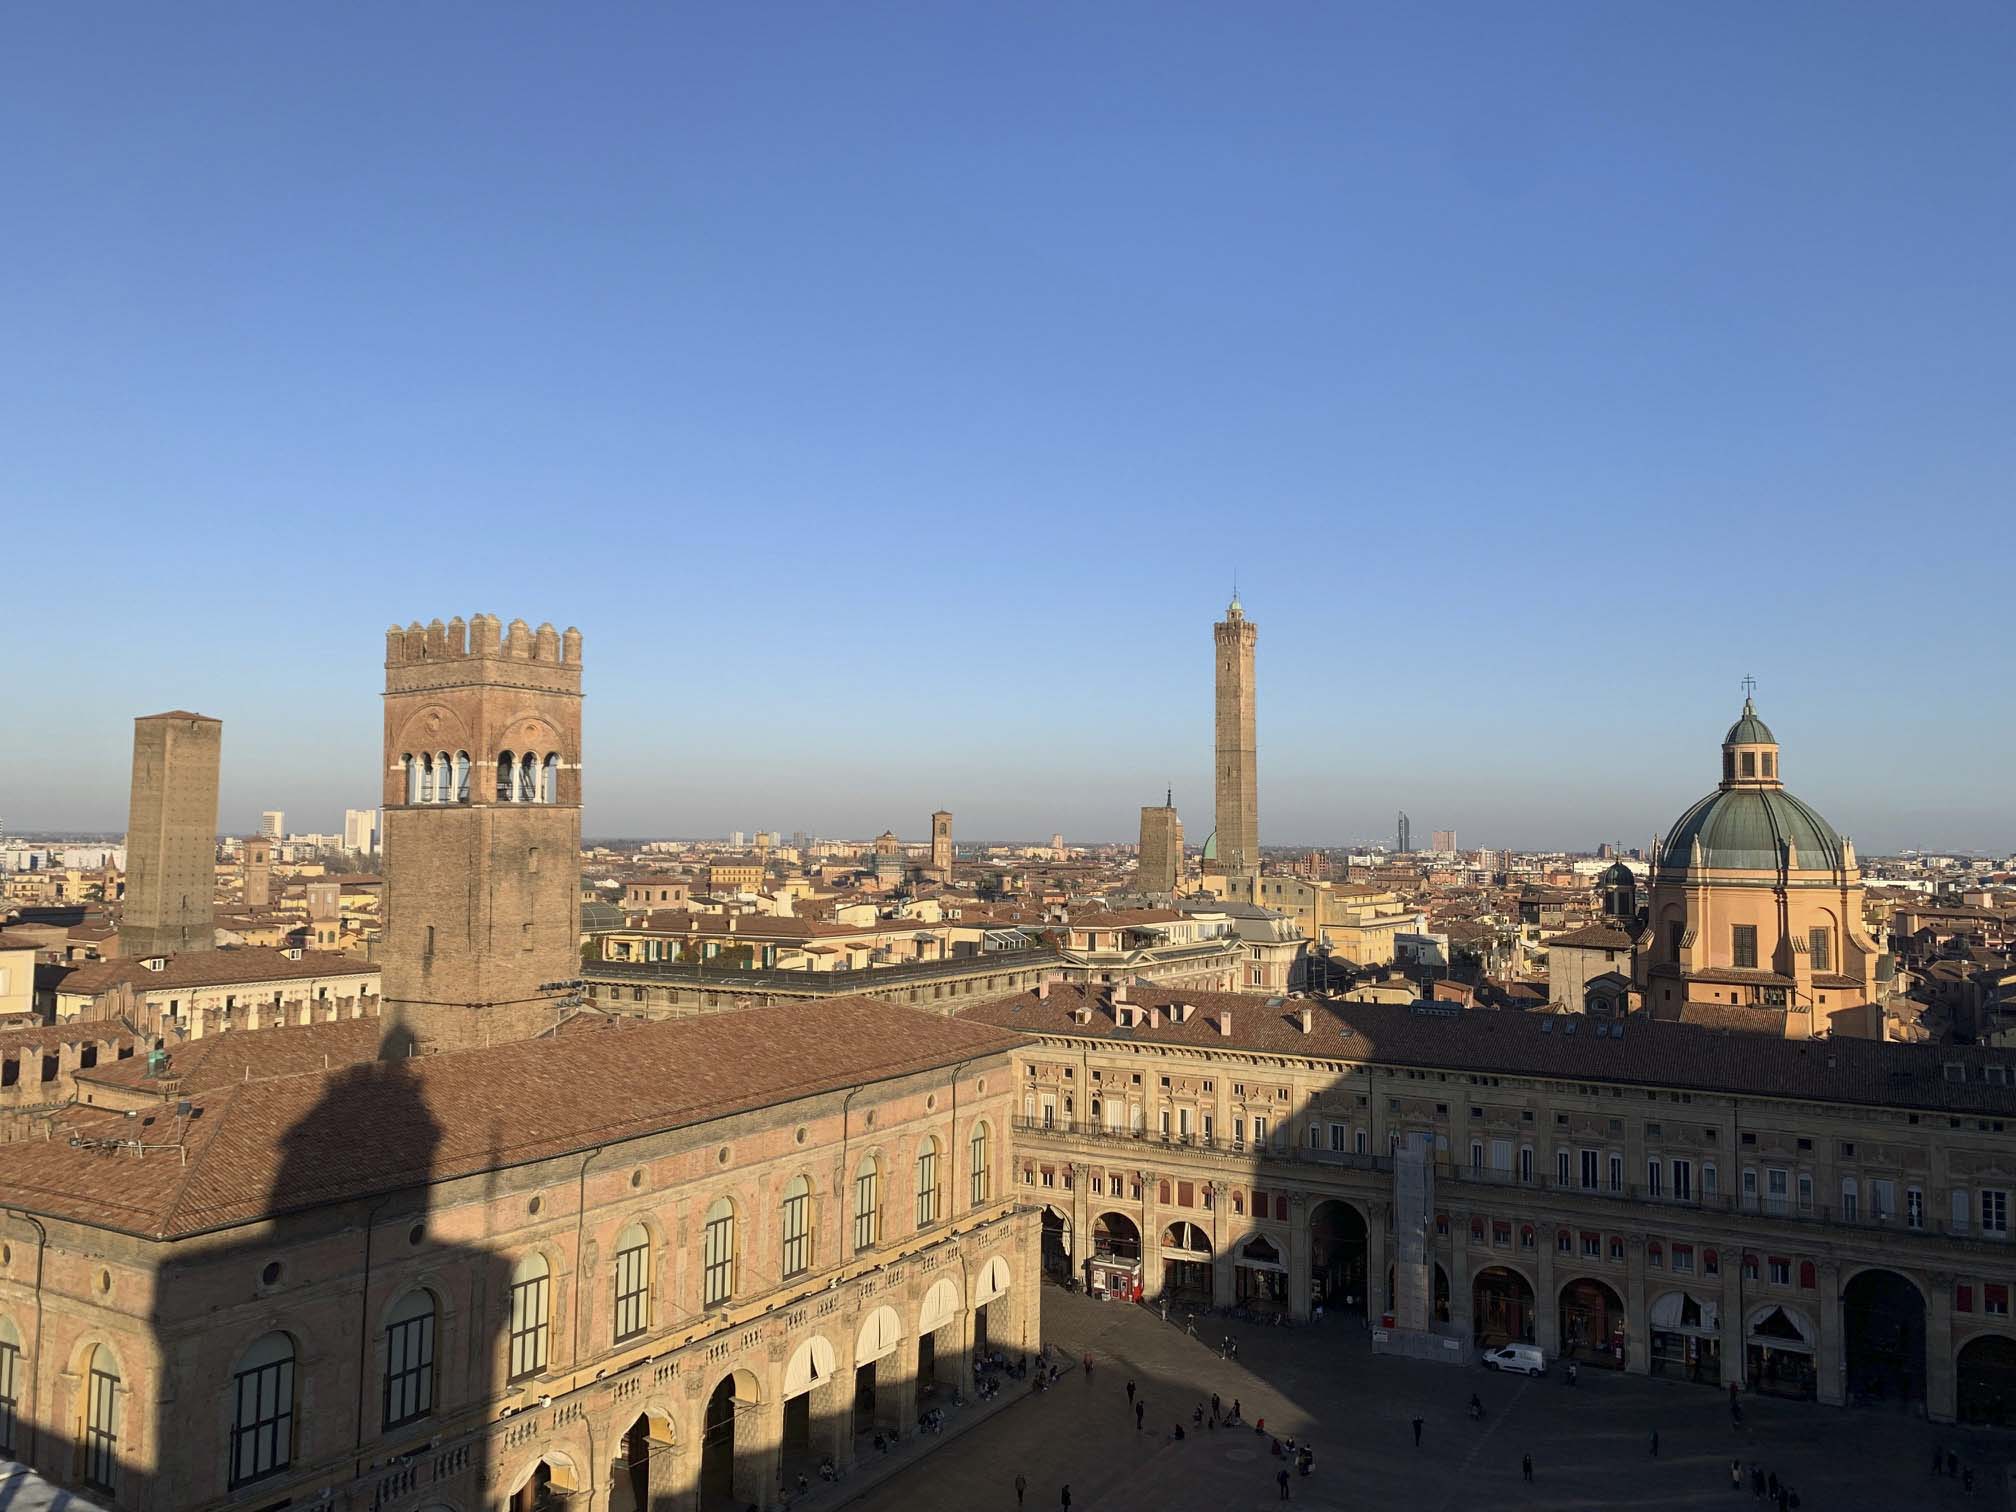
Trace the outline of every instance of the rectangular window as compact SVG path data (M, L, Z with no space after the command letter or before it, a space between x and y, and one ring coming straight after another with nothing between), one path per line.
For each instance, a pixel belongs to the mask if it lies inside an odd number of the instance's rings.
M1771 1168L1766 1171L1766 1206L1768 1211L1781 1214L1787 1210L1789 1191L1789 1172L1782 1168Z
M1332 1123L1328 1125L1329 1148L1332 1152L1342 1153L1348 1151L1348 1125Z
M19 1404L20 1352L17 1344L0 1339L0 1455L12 1456L16 1453Z
M1622 1193L1624 1189L1624 1165L1622 1155L1613 1153L1608 1159L1609 1190L1615 1193Z
M1860 1204L1859 1193L1856 1181L1852 1177L1843 1179L1840 1197L1842 1218L1850 1223L1858 1220L1860 1213ZM1804 1180L1802 1176L1802 1207L1804 1194Z
M1354 1133L1354 1145L1355 1153L1362 1155L1367 1154L1368 1134L1365 1129L1356 1129Z
M649 1242L618 1251L614 1261L615 1285L614 1336L617 1343L639 1335L647 1329L648 1273Z
M1470 1149L1470 1162L1472 1171L1480 1171L1484 1169L1485 1157L1485 1144L1480 1140L1471 1142Z
M1768 1260L1768 1278L1773 1285L1789 1285L1791 1277L1789 1260L1773 1257Z
M1701 1187L1705 1197L1712 1198L1719 1194L1719 1181L1717 1167L1712 1163L1704 1163L1701 1172Z
M733 1213L725 1213L708 1219L703 1234L703 1305L711 1307L726 1302L732 1292L734 1255L733 1250Z
M548 1325L547 1275L540 1276L512 1284L510 1291L509 1363L510 1379L516 1380L533 1375L544 1369L547 1362Z
M1831 972L1831 931L1824 927L1812 927L1809 932L1809 949L1812 970L1817 973Z
M1565 1149L1557 1151L1557 1181L1559 1185L1565 1187L1571 1183L1571 1153Z
M1266 1142L1268 1133L1267 1120L1261 1117L1252 1118L1253 1142L1256 1148L1264 1146Z
M384 1403L384 1428L391 1429L422 1418L431 1412L435 1317L431 1304L424 1313L390 1324L386 1330L386 1369Z
M1907 1228L1921 1230L1925 1227L1924 1214L1924 1194L1922 1189L1917 1187L1908 1187L1905 1194L1905 1215Z
M1736 968L1753 969L1757 966L1757 929L1755 925L1732 925L1732 963Z
M1599 1151L1585 1149L1580 1152L1581 1186L1585 1189L1596 1189L1598 1185L1598 1168Z
M1691 1161L1677 1159L1671 1162L1672 1195L1676 1201L1689 1202L1693 1201L1693 1170Z
M879 1242L879 1209L877 1172L872 1163L867 1163L857 1176L855 1187L854 1226L854 1247L857 1252L868 1250Z
M1655 1198L1663 1195L1663 1166L1660 1160L1656 1156L1647 1162L1647 1195Z
M1983 1189L1980 1194L1981 1231L1985 1237L2004 1238L2008 1232L2008 1194L2006 1190Z
M90 1370L86 1386L86 1447L84 1477L87 1484L108 1491L115 1491L118 1465L118 1379L113 1373L95 1368Z
M1983 1311L1989 1315L2007 1316L2009 1312L2009 1290L2006 1284L1988 1283L1983 1286Z
M1955 1188L1950 1193L1950 1205L1951 1227L1953 1232L1963 1234L1968 1233L1972 1211L1970 1190L1963 1188Z
M975 1131L970 1141L969 1152L969 1206L978 1207L986 1201L989 1190L989 1154L987 1134L984 1127ZM1098 1178L1094 1175L1095 1191Z
M1674 920L1668 922L1667 931L1668 959L1677 965L1682 959L1685 925L1683 921Z
M927 1142L918 1159L916 1201L917 1225L921 1228L937 1221L938 1187L936 1178L937 1156L935 1145Z
M1798 1178L1798 1204L1801 1212L1811 1211L1813 1206L1813 1179L1810 1173L1801 1172Z
M805 1187L794 1185L782 1205L781 1250L782 1275L786 1277L796 1276L810 1268L810 1232L809 1228L810 1194Z
M1529 1146L1522 1146L1519 1155L1519 1177L1522 1182L1531 1183L1534 1179L1535 1160L1533 1147Z
M1672 1247L1671 1258L1671 1269L1677 1273L1691 1273L1694 1269L1694 1254L1691 1246L1677 1244Z
M1602 1250L1602 1240L1599 1234L1584 1232L1581 1236L1582 1255L1589 1258L1601 1258Z

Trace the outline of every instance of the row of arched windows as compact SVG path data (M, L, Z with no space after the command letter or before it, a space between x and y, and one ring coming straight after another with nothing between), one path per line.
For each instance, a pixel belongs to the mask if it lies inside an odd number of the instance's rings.
M471 758L467 752L441 752L404 753L405 801L409 804L469 803L471 796ZM503 803L556 803L560 762L558 753L514 752L504 751L498 754L496 766L496 801Z

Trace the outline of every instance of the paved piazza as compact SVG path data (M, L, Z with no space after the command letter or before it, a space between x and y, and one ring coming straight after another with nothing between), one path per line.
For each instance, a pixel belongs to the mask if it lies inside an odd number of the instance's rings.
M1014 1507L1017 1471L1029 1476L1028 1508L1051 1512L1068 1482L1075 1512L1225 1512L1278 1505L1277 1462L1252 1429L1190 1432L1190 1411L1214 1390L1278 1433L1313 1440L1318 1453L1314 1476L1291 1480L1292 1501L1309 1508L1406 1508L1413 1512L1487 1512L1493 1508L1675 1509L1764 1505L1729 1489L1730 1458L1776 1470L1800 1493L1802 1512L1890 1512L2010 1506L2005 1478L2016 1455L2016 1434L1954 1430L1895 1413L1844 1410L1744 1396L1744 1427L1732 1429L1725 1394L1704 1387L1585 1369L1572 1389L1556 1370L1538 1381L1372 1356L1357 1321L1336 1319L1289 1331L1220 1323L1208 1348L1138 1307L1092 1301L1044 1287L1045 1336L1073 1357L1093 1354L1091 1380L1075 1369L1050 1391L1010 1406L848 1504L861 1512L983 1512ZM1927 1473L1935 1445L1952 1446L1977 1470L1975 1494ZM1131 1374L1147 1404L1146 1430L1137 1432L1123 1388ZM1230 1330L1241 1343L1238 1364L1221 1361L1214 1341ZM1464 1412L1473 1390L1488 1408L1481 1424ZM1412 1447L1410 1419L1425 1418L1422 1448ZM1520 1459L1532 1454L1536 1480L1523 1484ZM1170 1427L1180 1415L1189 1437L1172 1443Z

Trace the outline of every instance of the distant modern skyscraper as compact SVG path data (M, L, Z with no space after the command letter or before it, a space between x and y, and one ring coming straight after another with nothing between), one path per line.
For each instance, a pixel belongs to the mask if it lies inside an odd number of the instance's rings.
M1216 677L1216 759L1215 763L1216 855L1228 876L1251 875L1259 870L1255 679L1256 626L1245 618L1243 607L1235 593L1224 620L1214 626Z
M260 833L268 838L276 841L284 838L284 811L263 811L261 818Z
M940 810L931 814L931 837L930 864L933 869L949 874L953 868L955 854L952 829L953 815L948 811Z
M1137 880L1139 890L1146 893L1175 893L1179 888L1183 873L1183 845L1181 820L1173 807L1173 797L1162 806L1145 806L1141 809Z
M1434 830L1431 837L1431 848L1435 853L1452 854L1457 850L1455 830Z
M377 811L349 809L345 813L344 845L347 850L361 854L368 854L376 849Z
M743 848L745 843L745 833L741 831L733 831L728 838L729 847L738 850Z
M184 710L136 719L127 844L127 884L120 933L120 953L131 959L213 949L216 836L222 722Z
M1407 814L1402 810L1397 817L1396 851L1402 854L1411 853L1411 824Z

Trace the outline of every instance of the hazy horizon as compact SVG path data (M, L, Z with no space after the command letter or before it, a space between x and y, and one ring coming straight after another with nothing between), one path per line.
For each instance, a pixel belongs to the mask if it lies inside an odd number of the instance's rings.
M7 505L13 663L0 820L29 829L124 829L133 715L184 706L225 720L222 827L244 833L269 807L318 832L377 802L384 626L482 612L583 630L588 831L922 833L931 808L952 808L961 833L1130 837L1171 784L1193 844L1211 831L1211 629L1235 578L1258 633L1260 836L1317 845L1453 827L1464 845L1642 847L1712 785L1745 673L1785 747L1787 783L1865 851L2016 848L2007 652L1994 628L2016 539L2015 9L1787 5L1249 8L1117 2L1103 7L577 12L525 7L244 8L209 26L167 8L29 8L9 20L10 273L0 292L0 498Z

